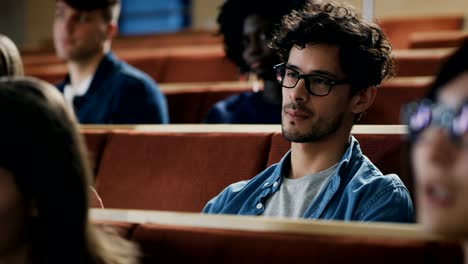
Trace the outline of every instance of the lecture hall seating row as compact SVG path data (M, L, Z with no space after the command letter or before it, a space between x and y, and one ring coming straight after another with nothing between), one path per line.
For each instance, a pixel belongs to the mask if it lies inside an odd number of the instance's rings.
M121 235L137 243L140 247L143 255L142 263L290 263L307 261L318 264L367 263L400 263L404 264L443 263L461 264L463 260L461 247L453 241L445 240L422 232L420 226L412 224L368 223L347 223L340 221L303 220L223 215L204 215L200 214L156 211L111 210L93 209L90 217L96 225L116 227Z
M447 48L454 48L462 46L462 44L468 41L468 31L428 31L426 32L418 32L412 33L409 37L409 48L414 49L424 49Z
M142 70L159 83L188 82L221 81L234 81L239 79L237 67L225 57L224 52L221 45L208 45L206 46L201 46L158 48L145 48L126 50L116 50L115 53L118 57L137 68ZM51 83L56 83L63 80L68 71L66 65L53 55L32 55L24 58L25 71L26 75L37 77Z
M253 82L213 82L211 83L160 84L160 86L167 99L170 118L170 122L174 124L185 124L202 123L211 107L217 102L228 97L242 92L251 91L256 84ZM383 83L378 89L377 96L373 104L359 124L398 124L401 122L400 117L400 110L402 105L410 101L418 99L425 95L432 81L432 77L418 77L416 78L394 78Z
M451 14L453 15L431 16L408 16L388 17L378 18L376 21L383 29L385 33L390 40L394 49L406 49L410 47L410 35L417 32L442 31L458 31L463 28L464 20L464 14ZM222 43L222 36L218 33L216 29L189 29L176 32L171 32L145 35L117 36L113 41L112 45L113 49L135 49L151 47L168 47L194 45L218 44ZM23 56L38 54L54 54L54 46L52 40L47 40L40 44L21 48L21 52Z
M116 51L116 54L123 60L145 72L159 83L192 82L236 81L240 78L237 67L225 57L223 49L220 45L209 45L211 46L159 48ZM440 67L453 52L453 48L419 49L395 50L393 52L396 62L396 76L400 77L421 76L432 76L436 75ZM62 80L67 72L67 67L62 62L54 63L54 58L52 55L46 56L39 55L28 58L24 58L26 74L32 76L42 79L51 83L56 83Z
M410 46L410 37L413 33L420 32L449 31L458 31L463 29L464 21L464 14L460 14L429 16L407 16L389 17L377 19L377 24L379 24L392 45L393 49L408 49Z
M181 211L188 212L200 212L205 204L225 187L234 182L249 179L276 162L289 150L290 144L282 137L280 125L155 125L151 126L82 126L82 131L91 154L96 174L96 189L102 199L105 208ZM354 127L352 133L360 142L363 152L385 173L397 173L412 193L412 178L407 175L406 168L404 126L372 126L360 125Z

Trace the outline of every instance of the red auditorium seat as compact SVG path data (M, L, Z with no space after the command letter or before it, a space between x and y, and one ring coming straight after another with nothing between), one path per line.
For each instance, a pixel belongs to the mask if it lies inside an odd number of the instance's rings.
M96 186L106 208L122 208L200 212L208 200L215 196L230 183L250 178L264 169L266 165L271 133L196 133L120 132L111 134L108 141L101 160Z
M285 263L303 262L308 260L314 263L334 263L338 264L347 263L402 263L415 264L422 263L462 263L462 256L460 248L456 243L451 243L421 240L369 237L365 236L305 234L262 231L246 231L216 228L174 226L155 224L142 224L137 227L133 236L133 240L139 243L144 255L142 263L158 263L162 262L187 263Z

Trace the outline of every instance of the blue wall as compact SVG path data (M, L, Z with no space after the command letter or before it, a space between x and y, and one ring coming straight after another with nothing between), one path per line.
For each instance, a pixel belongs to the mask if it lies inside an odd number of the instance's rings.
M168 1L154 0L122 0L122 5L121 16L119 22L119 34L124 35L153 34L151 33L173 32L189 27L191 23L191 0L172 0Z

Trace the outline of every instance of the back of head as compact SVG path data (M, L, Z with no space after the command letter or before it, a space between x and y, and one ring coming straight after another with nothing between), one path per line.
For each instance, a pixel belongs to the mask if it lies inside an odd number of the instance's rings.
M6 36L0 34L0 76L22 76L24 73L23 65L20 53L17 48L13 41Z
M283 60L287 61L291 48L295 46L302 48L309 44L325 44L337 46L339 51L340 64L352 87L352 95L358 91L371 86L378 86L384 79L393 75L394 69L394 61L391 55L391 45L382 31L376 24L367 22L357 13L353 7L343 2L335 0L309 0L303 10L293 12L284 18L280 29L275 34L271 45L278 50Z
M456 50L444 64L441 69L431 87L426 97L431 100L435 101L439 90L441 87L449 82L459 75L463 73L468 71L468 40L460 48Z
M0 166L7 169L14 175L18 189L24 200L26 206L37 213L30 220L31 238L33 258L39 260L51 260L52 244L60 252L66 252L65 244L70 241L79 253L83 253L87 216L87 199L88 181L91 174L84 155L84 147L74 118L68 110L59 92L49 84L39 80L30 78L1 78L0 83L0 121L4 129L0 129Z
M106 258L108 249L113 249L110 241L105 240L106 235L97 233L89 223L88 216L88 192L92 175L86 154L85 146L74 115L68 108L62 96L55 87L38 79L23 77L0 77L0 121L2 125L0 132L0 167L10 171L13 176L27 211L32 212L26 223L32 254L33 263L109 263Z
M252 1L246 0L227 0L220 6L220 10L217 19L219 26L219 33L223 35L225 52L228 59L234 62L240 68L241 72L247 72L249 68L242 57L242 53L244 49L243 40L243 32L244 20L250 15L259 15L269 20L274 24L280 24L282 17L287 14L293 9L301 7L306 0L256 0Z

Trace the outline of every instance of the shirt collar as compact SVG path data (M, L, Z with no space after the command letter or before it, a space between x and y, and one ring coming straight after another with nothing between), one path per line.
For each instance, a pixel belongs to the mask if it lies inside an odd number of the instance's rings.
M281 176L288 170L289 170L291 162L290 163L291 153L290 149L283 157L278 164L275 169L271 176L268 178L263 187L264 189L272 186L275 182L279 183L275 185L274 190L278 187L281 182L282 178ZM351 135L350 138L350 143L338 164L336 172L339 176L341 170L345 169L350 162L352 158L363 154L362 153L359 144L355 137ZM345 173L340 175L346 175Z
M72 87L70 83L66 84L64 87L64 96L68 104L73 107L73 99L77 96L83 96L88 90L90 86L93 76L89 76L74 87Z

